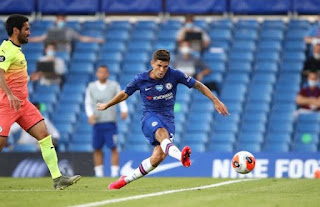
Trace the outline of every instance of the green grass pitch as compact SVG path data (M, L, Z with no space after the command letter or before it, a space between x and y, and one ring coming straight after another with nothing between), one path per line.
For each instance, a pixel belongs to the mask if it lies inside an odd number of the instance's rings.
M295 207L293 206L313 207L320 206L320 180L312 179L262 179L245 182L235 183L207 189L187 191L164 195L120 202L101 206L138 207L144 206L147 207L168 207L172 206L177 207L232 207L253 206L257 207L261 206L270 207ZM115 179L107 178L101 178L83 177L77 184L62 191L53 190L51 178L0 178L0 207L7 207L15 206L20 207L44 206L48 207L53 206L68 206L127 197L171 190L182 189L203 186L226 181L229 179L195 178L144 178L134 182L119 190L107 190L107 185Z

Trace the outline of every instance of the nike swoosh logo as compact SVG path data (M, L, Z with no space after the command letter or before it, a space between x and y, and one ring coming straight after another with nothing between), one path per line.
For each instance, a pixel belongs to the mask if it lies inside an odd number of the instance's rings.
M145 88L145 91L149 91L152 87L148 88Z
M153 174L157 173L182 166L181 162L175 162L171 163L165 164L160 165L154 170L147 174ZM123 175L127 175L134 171L135 170L132 166L133 161L131 160L124 164L120 171L120 174Z

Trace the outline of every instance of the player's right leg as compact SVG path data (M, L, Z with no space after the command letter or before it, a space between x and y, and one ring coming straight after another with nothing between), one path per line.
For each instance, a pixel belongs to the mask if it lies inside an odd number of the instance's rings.
M108 189L119 189L123 187L127 184L142 177L146 175L154 169L164 160L166 156L159 145L155 146L153 151L152 156L142 161L138 168L137 168L127 176L123 176L118 180L112 183L108 186Z
M11 127L14 122L18 119L19 115L19 111L14 111L14 110L10 108L9 104L4 104L0 103L2 104L0 108L0 153L5 146L6 146L9 133Z
M94 166L95 176L98 177L104 177L104 172L103 157L104 155L102 149L104 145L105 141L104 140L104 124L102 123L98 123L93 126L92 140L92 144L94 151L93 156Z
M185 167L189 167L191 164L190 158L191 150L189 146L185 146L182 151L179 150L169 138L169 134L166 128L158 128L155 134L156 139L160 144L161 148L165 154L167 154L172 157L178 159L176 160L180 160Z

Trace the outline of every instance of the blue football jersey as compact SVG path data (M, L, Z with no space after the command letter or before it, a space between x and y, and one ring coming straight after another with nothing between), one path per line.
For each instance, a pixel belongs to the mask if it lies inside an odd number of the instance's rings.
M177 89L177 85L180 83L185 85L191 89L195 83L195 79L178 70L169 67L165 75L161 80L157 80L150 78L149 74L151 70L136 75L134 79L127 85L125 91L130 97L135 91L140 90L140 94L142 102L143 116L145 116L149 113L155 113L160 115L170 122L174 123L174 107Z

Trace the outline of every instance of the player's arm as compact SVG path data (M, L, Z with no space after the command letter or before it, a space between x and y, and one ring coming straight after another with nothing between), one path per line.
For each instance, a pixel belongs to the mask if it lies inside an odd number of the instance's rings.
M5 70L1 68L0 69L0 89L6 94L10 104L10 108L14 109L15 110L19 110L20 108L20 104L21 100L14 95L8 86L4 76Z
M110 107L119 103L127 99L129 96L123 89L122 91L118 93L115 97L108 102L106 103L98 103L97 106L97 110L105 110Z
M215 107L219 114L222 114L223 116L230 115L226 106L211 92L209 88L204 85L204 84L199 81L196 81L194 85L194 89L195 88L199 91L206 96L214 103Z

